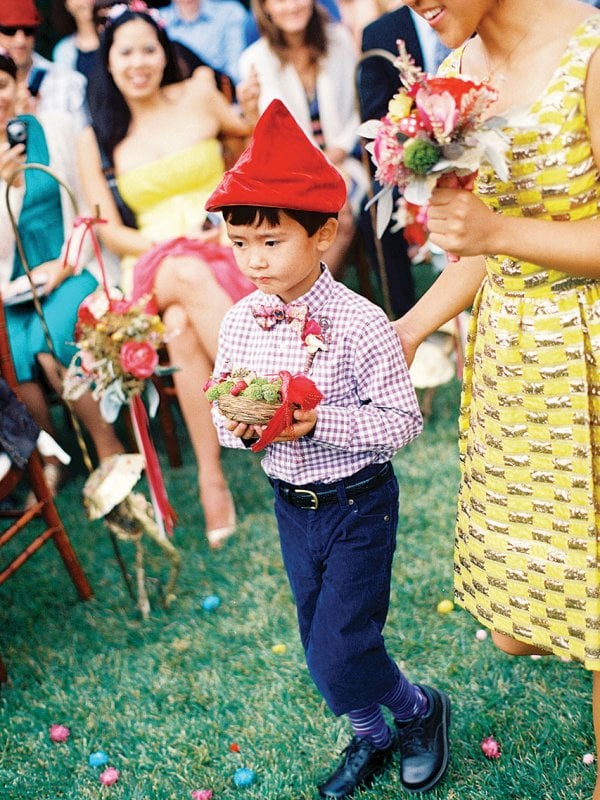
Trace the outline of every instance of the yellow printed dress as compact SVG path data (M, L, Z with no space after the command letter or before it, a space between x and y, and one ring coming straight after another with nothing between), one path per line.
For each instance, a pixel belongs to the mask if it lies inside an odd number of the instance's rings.
M166 257L191 256L204 262L234 302L254 290L254 286L241 274L235 262L231 248L215 242L202 242L189 235L200 230L206 218L204 204L223 176L224 165L219 140L210 138L153 162L143 165L119 176L117 181L120 195L135 214L138 229L151 240L160 242L136 261L130 258L123 259L124 282L128 290L127 271L134 265L132 297L136 299L152 293L156 273Z
M455 589L457 600L483 624L518 639L583 662L587 669L600 669L600 565L598 540L600 516L600 282L570 276L502 255L487 258L487 275L475 301L468 340L460 418L461 482L459 496L455 558ZM507 116L509 180L502 183L490 168L481 170L476 189L485 203L501 214L562 221L599 217L600 178L591 150L583 92L589 59L600 44L600 15L594 15L577 28L547 89L529 110L527 127Z

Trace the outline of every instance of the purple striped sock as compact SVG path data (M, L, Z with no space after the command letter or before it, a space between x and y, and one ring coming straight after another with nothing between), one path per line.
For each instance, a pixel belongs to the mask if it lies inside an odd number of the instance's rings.
M367 738L376 747L380 749L385 749L391 744L391 732L386 722L379 704L373 704L364 708L352 711L347 714L352 726L355 735L362 738Z
M428 700L424 694L418 686L408 681L401 672L397 685L382 697L379 702L389 708L395 719L399 721L406 721L416 716L421 716L427 713L428 707Z

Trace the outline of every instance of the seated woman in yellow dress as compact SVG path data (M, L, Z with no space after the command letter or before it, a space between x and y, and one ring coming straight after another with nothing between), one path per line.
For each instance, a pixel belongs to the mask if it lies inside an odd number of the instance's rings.
M212 369L221 319L232 304L253 289L237 269L230 247L219 243L219 229L207 230L204 203L220 179L224 169L218 134L247 136L252 130L233 110L205 70L198 70L189 80L181 80L167 36L148 10L119 10L109 21L101 40L101 62L90 97L93 126L84 131L79 142L79 158L83 184L91 207L98 205L106 223L97 227L105 246L121 257L126 291L136 298L149 294L168 327L178 332L169 343L170 358L180 369L174 375L179 401L198 463L200 496L209 545L217 547L235 530L235 509L220 462L220 450L202 388ZM124 224L115 196L122 195L132 214L132 228ZM108 162L114 170L118 194L112 192L102 167Z

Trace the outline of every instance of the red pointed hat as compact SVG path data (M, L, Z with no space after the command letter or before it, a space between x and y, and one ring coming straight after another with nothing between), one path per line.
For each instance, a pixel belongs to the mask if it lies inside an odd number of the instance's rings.
M0 25L11 27L22 26L37 26L42 22L36 7L34 0L1 0L0 5Z
M251 141L234 166L225 173L220 183L205 204L205 208L209 211L232 205L272 207L297 210L331 213L338 212L344 204L346 197L346 188L344 179L318 148L312 144L283 103L277 99L272 101L257 122Z

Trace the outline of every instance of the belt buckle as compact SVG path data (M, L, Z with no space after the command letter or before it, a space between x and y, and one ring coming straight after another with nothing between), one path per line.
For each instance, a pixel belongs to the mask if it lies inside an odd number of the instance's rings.
M302 508L306 508L308 510L317 510L319 506L319 500L317 495L314 491L310 490L300 489L296 488L293 493L297 496L301 495L305 495L311 504L308 506L302 506Z

